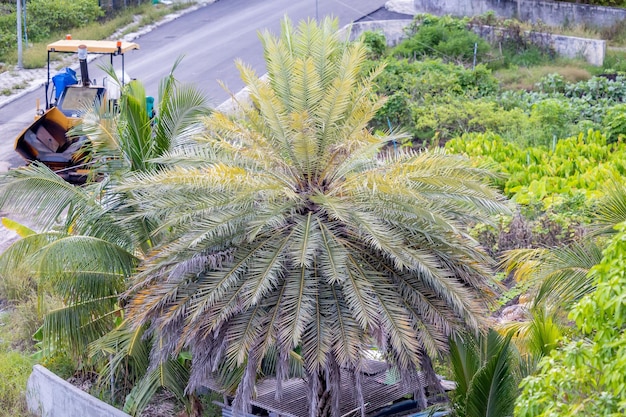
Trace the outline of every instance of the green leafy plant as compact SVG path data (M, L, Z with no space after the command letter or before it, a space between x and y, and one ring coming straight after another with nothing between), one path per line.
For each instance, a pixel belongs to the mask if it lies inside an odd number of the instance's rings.
M560 204L582 192L590 205L593 198L600 198L609 187L626 172L624 160L626 153L626 146L620 143L607 144L605 136L597 130L578 135L556 141L553 150L545 147L524 147L505 141L501 136L489 133L468 135L452 140L445 145L448 150L468 155L478 163L491 165L495 171L507 174L506 179L497 183L503 188L504 192L520 204L530 205L536 202L542 202L544 210L552 206Z
M574 337L541 361L538 373L525 379L521 384L522 392L516 402L515 415L519 417L529 417L555 415L566 417L581 415L623 415L626 411L626 403L624 395L626 388L626 334L625 329L626 311L623 307L624 291L626 284L626 227L621 223L619 231L603 254L602 261L593 268L595 290L580 300L573 308L569 317L574 321L580 334Z
M511 336L503 337L492 329L485 335L481 335L477 338L467 335L462 338L453 339L450 343L450 355L453 374L453 378L457 385L451 396L452 407L458 417L498 417L511 415L517 393L517 377L516 372L517 360L511 345Z
M374 32L368 31L361 35L361 40L368 50L368 58L372 60L377 60L382 58L385 54L387 47L387 42L385 36L382 32Z

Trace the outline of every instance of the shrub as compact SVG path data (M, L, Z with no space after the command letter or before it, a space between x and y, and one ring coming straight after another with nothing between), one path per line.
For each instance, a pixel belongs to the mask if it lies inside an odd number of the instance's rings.
M582 416L623 416L626 412L626 402L623 397L626 386L626 334L625 330L626 314L624 307L624 289L626 285L626 234L623 222L619 227L619 232L604 251L602 261L592 269L594 290L579 301L569 314L569 319L575 322L579 335L573 340L564 343L541 361L538 373L523 380L521 385L522 391L516 402L515 416L520 417L561 416L565 417Z
M10 50L15 48L16 40L16 14L14 10L12 11L8 8L0 13L0 56L4 55Z
M413 136L423 139L433 135L438 120L447 120L454 125L454 115L446 111L446 105L453 114L455 109L447 105L452 101L456 102L474 98L486 97L497 90L497 82L489 70L480 64L473 70L467 69L460 65L448 64L440 60L416 61L400 60L388 57L386 69L377 80L377 93L388 97L388 101L379 111L372 122L373 128L388 130L390 124L393 129L401 128L409 131ZM446 126L439 129L443 132L483 131L486 129L467 130ZM466 103L471 108L473 103Z
M489 44L475 33L467 29L465 20L461 20L446 18L438 18L431 16L419 16L409 30L413 33L411 37L404 41L393 50L394 55L406 58L429 57L440 58L447 62L459 62L472 63L475 52L479 63L490 50Z
M361 35L361 38L368 50L368 58L372 60L377 60L381 58L385 55L387 44L386 38L384 34L380 32L375 32L367 31Z
M40 41L45 39L54 33L66 32L70 29L80 27L95 21L104 15L96 0L57 0L53 2L46 0L31 0L28 5L29 11L27 18L27 27L30 39L35 42Z
M626 137L626 104L619 104L612 107L606 112L606 114L603 119L603 124L606 130L607 138L607 142L612 143L618 141L623 141L624 137Z

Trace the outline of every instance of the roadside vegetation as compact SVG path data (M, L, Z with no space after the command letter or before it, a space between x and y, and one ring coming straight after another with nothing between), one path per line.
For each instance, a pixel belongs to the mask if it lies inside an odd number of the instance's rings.
M119 6L114 9L104 9L98 6L98 0L63 1L29 0L27 6L25 33L28 42L24 42L23 53L23 63L25 68L43 68L47 61L47 44L63 38L69 33L76 39L85 39L102 40L116 34L120 37L153 23L166 15L191 6L194 2L177 2L167 5L160 3L155 5L147 0L132 2L132 6L125 7ZM6 71L17 62L16 36L16 6L14 1L1 1L0 6L0 63L7 64L0 67L0 71Z
M20 337L14 334L11 320L13 315L6 311L0 313L0 416L28 417L24 393L27 379L35 362L25 351L12 344L14 343L21 344Z
M62 375L94 375L92 393L137 416L155 395L167 391L187 416L213 415L208 397L184 389L202 386L209 371L239 408L247 409L255 380L270 375L307 377L313 415L336 415L335 384L341 371L355 375L365 349L378 349L404 376L420 368L431 378L433 369L458 383L447 404L440 405L458 417L574 415L583 408L588 415L626 414L623 350L625 311L623 305L626 204L626 112L625 65L616 54L601 69L556 57L547 43L529 42L520 23L508 21L503 36L490 44L475 35L470 26L494 21L490 14L470 20L423 15L407 29L408 39L391 49L381 33L367 33L356 43L344 48L333 34L337 22L284 24L281 37L262 35L270 82L264 82L242 63L240 73L251 91L253 104L236 117L211 112L196 89L175 80L175 66L160 86L158 119L150 120L140 81L127 84L116 119L94 111L79 129L91 137L93 161L101 178L82 187L70 186L43 166L33 165L1 176L0 209L31 216L33 229L4 220L23 237L0 256L0 295L20 312L10 343ZM513 321L500 319L510 306L520 311ZM8 360L27 367L32 359L17 354ZM623 36L621 28L614 28L615 40Z

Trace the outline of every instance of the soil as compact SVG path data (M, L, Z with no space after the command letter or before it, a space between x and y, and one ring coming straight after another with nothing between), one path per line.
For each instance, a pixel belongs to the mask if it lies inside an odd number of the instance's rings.
M144 409L139 415L141 417L178 417L176 406L176 400L174 395L167 391L162 390L155 395ZM95 384L97 379L97 374L93 373L78 373L67 380L69 383L83 391L91 394L91 391Z

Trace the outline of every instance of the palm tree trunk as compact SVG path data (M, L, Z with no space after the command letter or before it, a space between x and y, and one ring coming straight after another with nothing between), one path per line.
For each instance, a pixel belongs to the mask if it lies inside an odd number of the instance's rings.
M308 374L309 388L309 417L340 417L340 406L341 374L341 370L335 359L330 355L325 369L319 369L317 373Z
M319 372L316 376L318 380L316 393L317 395L317 404L315 416L326 417L331 417L331 392L328 387L326 383L326 379L324 375Z

